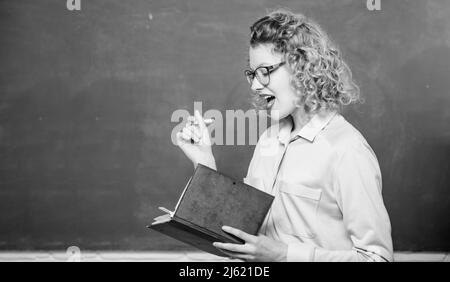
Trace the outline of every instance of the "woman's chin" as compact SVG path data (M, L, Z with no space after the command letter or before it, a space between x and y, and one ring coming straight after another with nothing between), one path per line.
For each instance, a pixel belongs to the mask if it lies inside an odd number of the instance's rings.
M272 119L270 120L277 121L278 121L282 119L283 117L279 110L275 108L272 107L272 108L268 110L268 116Z

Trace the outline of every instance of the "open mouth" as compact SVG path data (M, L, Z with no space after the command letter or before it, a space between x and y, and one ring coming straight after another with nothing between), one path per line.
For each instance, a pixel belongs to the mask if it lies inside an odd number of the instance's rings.
M275 96L271 95L263 94L259 96L265 100L267 104L266 103L266 108L268 109L272 107L275 101Z

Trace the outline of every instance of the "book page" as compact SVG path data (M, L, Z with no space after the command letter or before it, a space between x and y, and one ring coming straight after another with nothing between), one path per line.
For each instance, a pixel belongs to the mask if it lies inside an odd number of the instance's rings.
M167 218L167 216L171 216L169 217L172 218L180 203L191 181L192 177L191 177L183 190L183 191L175 207L175 209L174 211L170 211L170 210L164 207L158 207L158 209L166 213L165 215L159 216L153 220L158 221L158 219L163 218L165 221Z
M153 219L155 220L153 222L152 225L166 222L170 221L172 217L171 216L170 214L166 214L159 216Z
M187 183L177 203L174 210L172 215L176 212L181 201L190 183L192 179L192 176Z
M164 207L158 207L158 209L166 213L167 214L169 214L172 218L173 212L169 210Z

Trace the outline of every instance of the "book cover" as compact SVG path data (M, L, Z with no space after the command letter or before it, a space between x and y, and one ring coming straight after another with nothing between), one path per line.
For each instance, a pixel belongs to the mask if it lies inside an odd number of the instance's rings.
M220 256L227 256L212 246L213 242L243 243L241 239L223 231L221 226L226 225L237 228L249 234L256 235L273 201L273 196L207 167L199 164L187 184L173 212L161 207L167 214L155 218L154 222L148 227L204 251Z

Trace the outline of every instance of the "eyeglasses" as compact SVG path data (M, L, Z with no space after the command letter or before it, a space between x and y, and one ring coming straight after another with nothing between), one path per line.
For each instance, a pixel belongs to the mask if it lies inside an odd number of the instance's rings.
M280 67L286 63L284 61L277 64L270 66L261 66L255 69L254 71L250 70L245 70L244 73L250 85L252 84L255 77L256 77L259 83L265 87L270 84L270 74L275 71Z

